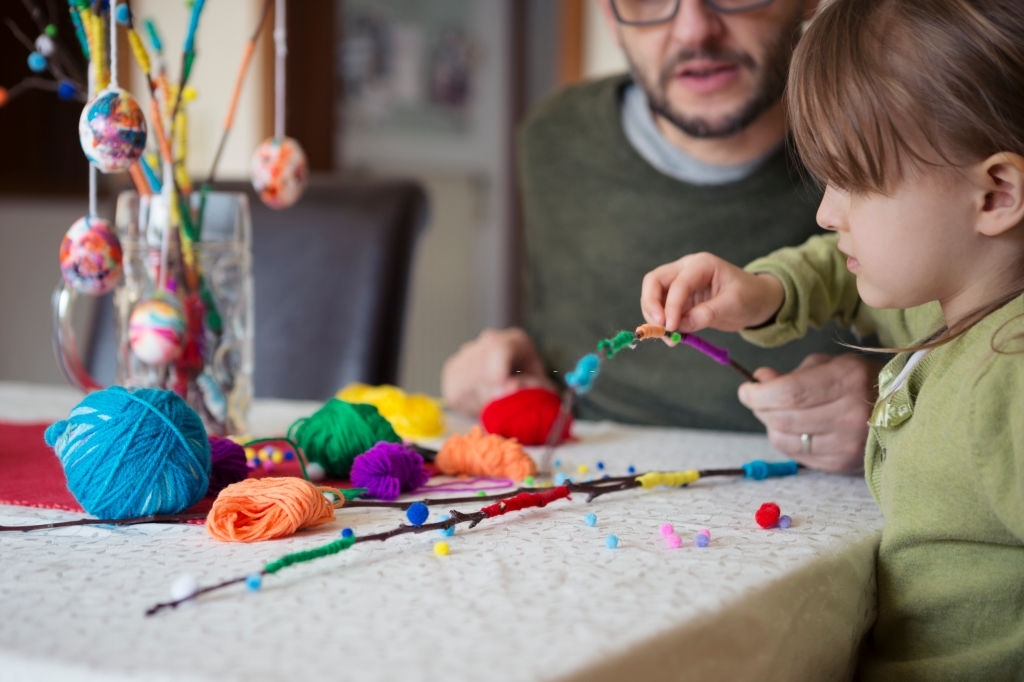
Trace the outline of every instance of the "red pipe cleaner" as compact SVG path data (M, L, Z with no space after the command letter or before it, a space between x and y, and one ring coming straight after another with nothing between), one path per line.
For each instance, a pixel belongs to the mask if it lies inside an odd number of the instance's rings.
M567 486L563 485L536 493L528 492L521 493L512 497L482 508L481 511L489 518L501 515L510 512L532 507L542 507L553 501L564 498L569 499L570 491Z

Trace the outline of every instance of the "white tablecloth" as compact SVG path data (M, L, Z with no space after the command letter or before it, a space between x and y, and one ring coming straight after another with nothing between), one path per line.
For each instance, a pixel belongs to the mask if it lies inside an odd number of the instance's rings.
M251 573L283 554L328 543L347 525L360 535L390 529L406 520L399 510L341 509L335 522L274 542L229 545L212 540L199 525L87 526L23 533L0 533L0 681L17 680L507 680L780 680L841 679L849 675L853 653L874 615L873 561L882 520L861 478L802 472L796 476L762 481L710 477L682 489L635 490L607 495L587 504L582 497L488 520L470 531L461 525L449 542L449 556L435 556L436 533L400 536L383 543L358 544L343 553L268 575L258 593L235 585L189 606L145 617L147 607L169 599L171 582L185 573L204 585ZM574 475L580 463L595 471L598 460L615 476L632 464L638 471L733 466L758 458L779 459L762 436L641 428L602 423L577 425L582 441L559 448L562 470ZM62 418L80 397L69 390L0 383L0 420ZM253 433L278 435L295 419L312 413L318 404L257 401L253 414ZM81 517L65 512L0 505L0 524L24 524ZM760 529L753 514L766 501L775 501L794 522L790 529ZM672 523L685 542L680 549L668 549L658 530L662 523ZM704 527L712 534L708 548L694 546L694 534ZM609 533L619 537L618 549L605 547ZM598 517L592 528L583 521L589 511ZM460 505L470 512L482 504Z

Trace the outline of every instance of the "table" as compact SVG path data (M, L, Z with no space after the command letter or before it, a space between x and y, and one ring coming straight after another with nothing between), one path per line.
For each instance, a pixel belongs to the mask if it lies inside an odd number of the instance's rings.
M848 678L855 650L874 615L874 558L882 520L861 478L801 471L797 476L759 481L711 477L685 487L611 493L588 504L579 498L488 520L473 529L456 530L448 557L435 555L436 534L402 535L383 543L370 543L269 576L258 593L234 586L184 607L145 617L146 608L169 598L172 581L188 572L205 585L252 572L283 554L325 544L347 525L363 534L392 528L405 520L399 510L339 510L337 521L281 540L252 544L226 544L215 541L198 525L80 526L54 530L0 534L0 680L173 680L177 681L346 680L803 680ZM607 472L734 466L756 458L779 459L762 436L591 423L576 425L580 441L561 447L557 454L568 474L603 461ZM35 420L61 418L80 398L70 389L0 383L0 420ZM315 403L256 401L252 432L273 436L320 406ZM0 525L78 518L81 514L0 505ZM760 529L752 518L758 506L771 499L794 520L790 529ZM685 542L680 549L668 549L658 530L670 522ZM711 545L697 548L692 539L700 528L710 529ZM608 534L619 537L618 549L605 547ZM598 517L593 528L583 521L589 511Z

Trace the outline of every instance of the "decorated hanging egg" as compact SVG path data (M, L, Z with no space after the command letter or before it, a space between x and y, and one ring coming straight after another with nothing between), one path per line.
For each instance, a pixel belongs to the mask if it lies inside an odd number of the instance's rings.
M306 157L300 145L294 139L287 137L273 137L266 140L257 147L252 160L252 182L262 201L271 208L280 209L289 207L299 199L305 188L308 178L308 166Z
M138 359L148 364L157 365L169 364L178 358L182 352L186 327L185 319L180 306L171 298L159 295L153 298L143 300L136 304L129 318L129 342L131 350Z
M142 110L134 98L125 90L109 88L98 93L84 108L79 120L79 133L81 148L90 162L103 172L107 173L127 170L144 152L147 135L147 124Z
M60 247L59 258L62 275L69 286L78 292L93 295L102 295L112 290L118 281L122 270L122 247L108 221L92 216L85 216L75 221L65 234Z

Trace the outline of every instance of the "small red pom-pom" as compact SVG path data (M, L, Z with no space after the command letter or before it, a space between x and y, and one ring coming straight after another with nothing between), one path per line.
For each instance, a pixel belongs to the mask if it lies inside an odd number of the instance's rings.
M780 517L780 508L775 502L767 502L762 504L755 514L755 519L758 525L764 528L770 528L776 526Z
M480 415L481 424L488 433L495 434L508 438L515 438L521 445L541 445L546 443L550 431L560 412L561 400L557 393L543 388L525 388L492 401L485 406ZM559 443L569 437L572 421L571 415L566 421L559 439Z

